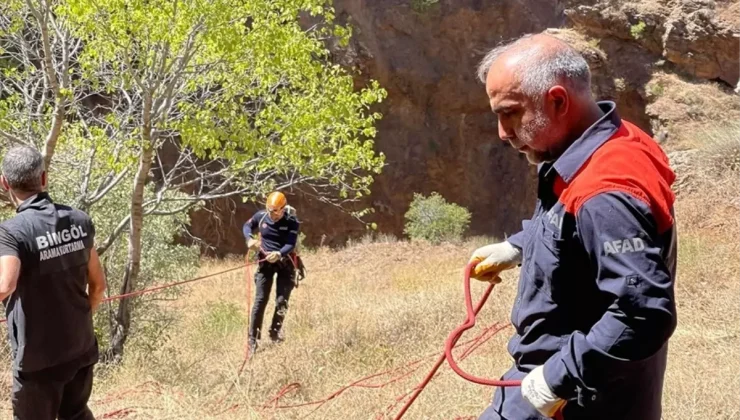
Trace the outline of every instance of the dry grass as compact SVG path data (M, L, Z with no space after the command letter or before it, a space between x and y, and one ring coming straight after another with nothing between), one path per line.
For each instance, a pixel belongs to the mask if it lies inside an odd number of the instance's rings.
M740 234L738 172L704 179L713 181L713 185L704 184L704 190L682 196L677 207L680 237L677 294L679 309L679 327L672 340L671 358L666 386L665 404L668 411L666 418L719 419L737 419L739 414L736 391L740 385L740 301L738 295L740 280L740 247L737 239Z
M399 242L391 243L356 244L339 253L323 250L305 255L311 276L294 293L286 326L288 341L280 345L264 344L240 378L235 377L242 359L247 317L245 309L246 291L243 274L226 275L211 282L195 285L178 306L182 316L175 333L153 354L130 354L122 367L99 372L94 406L96 413L107 413L124 408L134 409L126 418L173 418L204 419L237 403L241 406L217 418L298 418L311 412L312 407L274 411L261 409L262 417L256 417L254 409L266 402L284 386L294 382L302 384L300 390L285 397L280 403L289 404L319 399L360 377L406 363L422 356L438 352L448 332L464 318L460 281L461 267L476 244L436 246ZM418 418L423 411L430 418L451 418L461 415L474 415L486 404L490 391L464 382L446 369L423 394L409 418ZM434 362L428 358L413 376L382 389L353 389L318 410L314 418L371 418L416 384ZM505 330L465 361L465 367L476 373L496 376L508 368L505 346L509 331ZM480 326L507 320L513 288L513 272L481 316ZM227 262L203 268L205 272L218 270ZM267 310L266 325L271 317L272 305ZM475 292L480 294L483 285L476 285ZM370 383L384 382L382 377Z
M668 129L672 144L676 147L690 147L703 138L699 132L705 131L707 127L722 121L738 121L740 117L740 104L737 97L727 89L714 82L704 82L686 81L674 74L659 72L655 72L652 78L644 88L650 102L646 110L650 116L660 121L661 125Z
M471 251L485 241L480 239L460 245L430 246L383 239L382 244L363 240L335 253L325 249L305 254L310 276L293 295L286 326L288 341L279 345L265 345L239 378L236 374L242 359L247 324L245 274L237 272L190 286L185 297L171 305L179 320L169 336L160 340L156 351L148 353L130 347L123 366L98 369L92 406L98 418L155 419L294 419L308 417L319 419L372 419L419 382L434 361L428 358L414 374L383 389L351 389L313 412L314 407L274 410L259 407L289 383L299 383L302 387L282 400L283 405L321 399L353 380L439 351L446 336L464 317L460 271ZM737 172L726 171L722 174L703 172L695 180L703 189L681 195L676 209L679 226L679 259L677 289L680 325L672 339L664 398L665 420L692 419L738 419L737 390L740 386L740 279L738 198ZM487 406L492 389L465 382L445 366L407 414L408 419L450 419L477 415ZM462 365L469 371L494 378L508 368L510 361L504 346L512 330L507 329L480 348ZM510 272L482 312L476 332L495 321L507 321L515 288L516 272ZM201 273L213 272L240 262L235 260L205 263ZM0 384L0 395L9 395L8 373ZM483 291L483 285L475 284L474 297ZM271 320L272 305L267 309L266 324ZM7 396L0 403L7 414Z
M705 177L707 182L728 181L732 183L737 181L734 176L724 177L720 175L727 172L734 174L740 169L740 123L737 119L728 121L720 122L712 126L698 131L694 139L694 146L699 152L700 165L704 170Z

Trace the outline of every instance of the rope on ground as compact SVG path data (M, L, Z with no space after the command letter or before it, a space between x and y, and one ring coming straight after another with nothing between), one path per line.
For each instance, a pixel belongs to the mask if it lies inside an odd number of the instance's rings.
M154 394L155 395L163 395L163 388L161 384L155 381L147 381L136 386L116 393L95 401L96 404L107 404L127 398ZM136 413L140 410L159 410L159 407L137 406L130 406L105 413L101 415L101 419L121 419ZM177 393L181 398L184 397L182 393Z
M266 260L258 259L254 262L249 262L249 252L246 253L244 266L245 270L246 296L247 326L248 329L251 322L251 295L252 273L251 266L256 265ZM247 336L245 344L244 357L238 370L236 380L240 377L244 369L250 358L250 354L249 337ZM165 286L172 287L211 277L239 269L243 266L239 266L216 273L187 281L169 284ZM124 417L135 411L130 408L126 408L104 414L102 418L115 418ZM217 401L216 406L221 405L226 397L231 393L236 382L232 382L225 394ZM238 404L216 414L218 415L237 408ZM167 287L163 286L162 287L147 289L148 292L159 290ZM116 298L126 297L123 295Z
M455 344L459 339L464 331L468 330L475 325L475 318L489 297L493 289L494 285L490 284L484 292L481 298L478 302L475 308L473 308L470 290L470 272L473 266L472 264L467 264L465 272L465 278L464 282L467 317L465 322L451 333L446 341L443 354L439 356L435 364L428 374L416 388L411 397L402 408L395 418L395 420L400 420L419 395L431 381L434 376L445 360L451 361L450 366L454 365L453 370L460 375L461 371L454 362L451 351ZM513 382L491 381L500 384L497 386L516 386L521 385L519 381ZM468 379L464 375L463 378Z
M285 409L317 406L303 418L310 416L325 404L341 395L352 388L380 389L407 378L420 369L423 362L437 355L436 351L401 366L389 369L370 375L362 377L342 387L325 397L320 399L306 402L279 405L279 401L292 392L301 389L301 383L290 383L279 390L276 395L262 405L261 409ZM463 349L462 359L468 356L476 349L491 338L508 325L497 322L486 328L475 338L455 345L455 347L469 346ZM380 383L366 383L370 380L390 375L389 379ZM385 411L392 410L398 402L388 407ZM407 392L402 398L408 396ZM239 407L231 407L235 409Z
M476 337L462 343L457 343L463 333L475 325L475 317L492 292L493 285L489 286L474 309L472 305L470 291L469 266L465 278L465 296L468 315L465 322L448 336L443 353L439 356L434 366L421 383L398 398L377 417L382 418L399 404L408 398L409 394L413 393L395 419L400 419L423 390L433 379L444 360L449 360L454 371L464 377L465 373L460 370L452 357L452 349L464 347L459 360L464 360L483 344L510 324L495 323L486 328ZM409 377L421 367L423 362L439 354L432 353L403 365L360 378L319 400L292 404L279 404L280 400L301 388L300 383L290 383L279 390L277 394L262 405L260 409L284 409L316 406L304 418L309 417L325 404L341 395L351 388L380 389ZM130 294L117 296L108 300L151 292L184 284L233 271L241 267L236 267L227 270L198 278L143 290ZM249 314L251 298L251 271L250 266L256 263L249 263L247 255L246 270L247 309ZM105 414L103 418L119 418L135 412L129 407ZM237 373L237 381L250 358L248 337L244 357ZM518 386L520 381L489 381L489 384L503 386ZM236 384L235 380L215 406L220 406ZM219 415L235 410L242 405L237 403L217 413ZM370 380L389 375L392 377L381 383L366 383Z
M486 328L480 335L473 339L459 344L455 344L454 347L469 345L462 353L459 360L463 360L472 354L479 347L501 331L511 325L507 323L499 323L497 322ZM385 410L377 415L376 420L381 420L385 418L386 414L392 411L400 404L408 398L413 392L417 396L421 391L423 383L428 383L440 373L435 372L428 381L424 381L405 393L397 397L392 404L385 408Z

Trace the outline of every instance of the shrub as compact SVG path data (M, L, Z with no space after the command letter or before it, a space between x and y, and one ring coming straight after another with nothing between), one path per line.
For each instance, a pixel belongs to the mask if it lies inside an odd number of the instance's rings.
M404 231L412 240L426 240L435 244L447 241L457 241L461 239L463 234L468 228L470 221L470 212L465 208L453 203L447 203L445 199L434 191L428 198L420 194L415 194L409 209L405 215L406 223Z
M699 146L701 162L702 167L710 171L714 174L725 174L735 172L740 168L740 124L733 121L718 124L699 132Z
M631 26L630 29L631 36L636 39L639 39L643 37L646 26L645 22L641 21L640 21L636 24Z

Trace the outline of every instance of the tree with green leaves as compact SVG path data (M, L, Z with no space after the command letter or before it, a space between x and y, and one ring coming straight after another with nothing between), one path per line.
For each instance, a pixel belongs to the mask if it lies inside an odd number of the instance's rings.
M0 98L0 135L7 142L23 142L45 147L52 183L56 180L78 206L90 212L96 224L105 219L104 238L96 246L102 255L125 235L127 242L119 292L128 293L139 288L142 263L142 237L148 217L173 218L212 199L238 195L255 199L274 189L298 188L338 207L368 194L373 175L380 172L384 158L373 150L374 124L381 116L369 109L387 94L376 82L357 92L348 71L331 63L324 41L333 36L346 43L351 31L334 23L333 10L327 0L238 1L234 0L13 0L0 7L2 90ZM120 358L131 327L132 299L122 299L111 317L109 357ZM322 23L305 29L298 21L307 12ZM117 219L102 214L109 210L103 203L116 206Z

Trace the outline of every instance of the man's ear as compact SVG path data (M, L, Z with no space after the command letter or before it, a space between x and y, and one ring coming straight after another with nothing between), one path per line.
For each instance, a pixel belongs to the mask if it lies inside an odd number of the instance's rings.
M10 191L10 187L5 176L4 175L0 175L0 183L1 183L4 190L6 191Z
M42 190L45 190L47 186L47 172L45 171L43 171L41 177L41 184Z
M566 89L563 86L557 85L549 89L547 93L547 96L552 107L553 117L560 118L564 117L568 112L570 105L570 100L569 95Z

